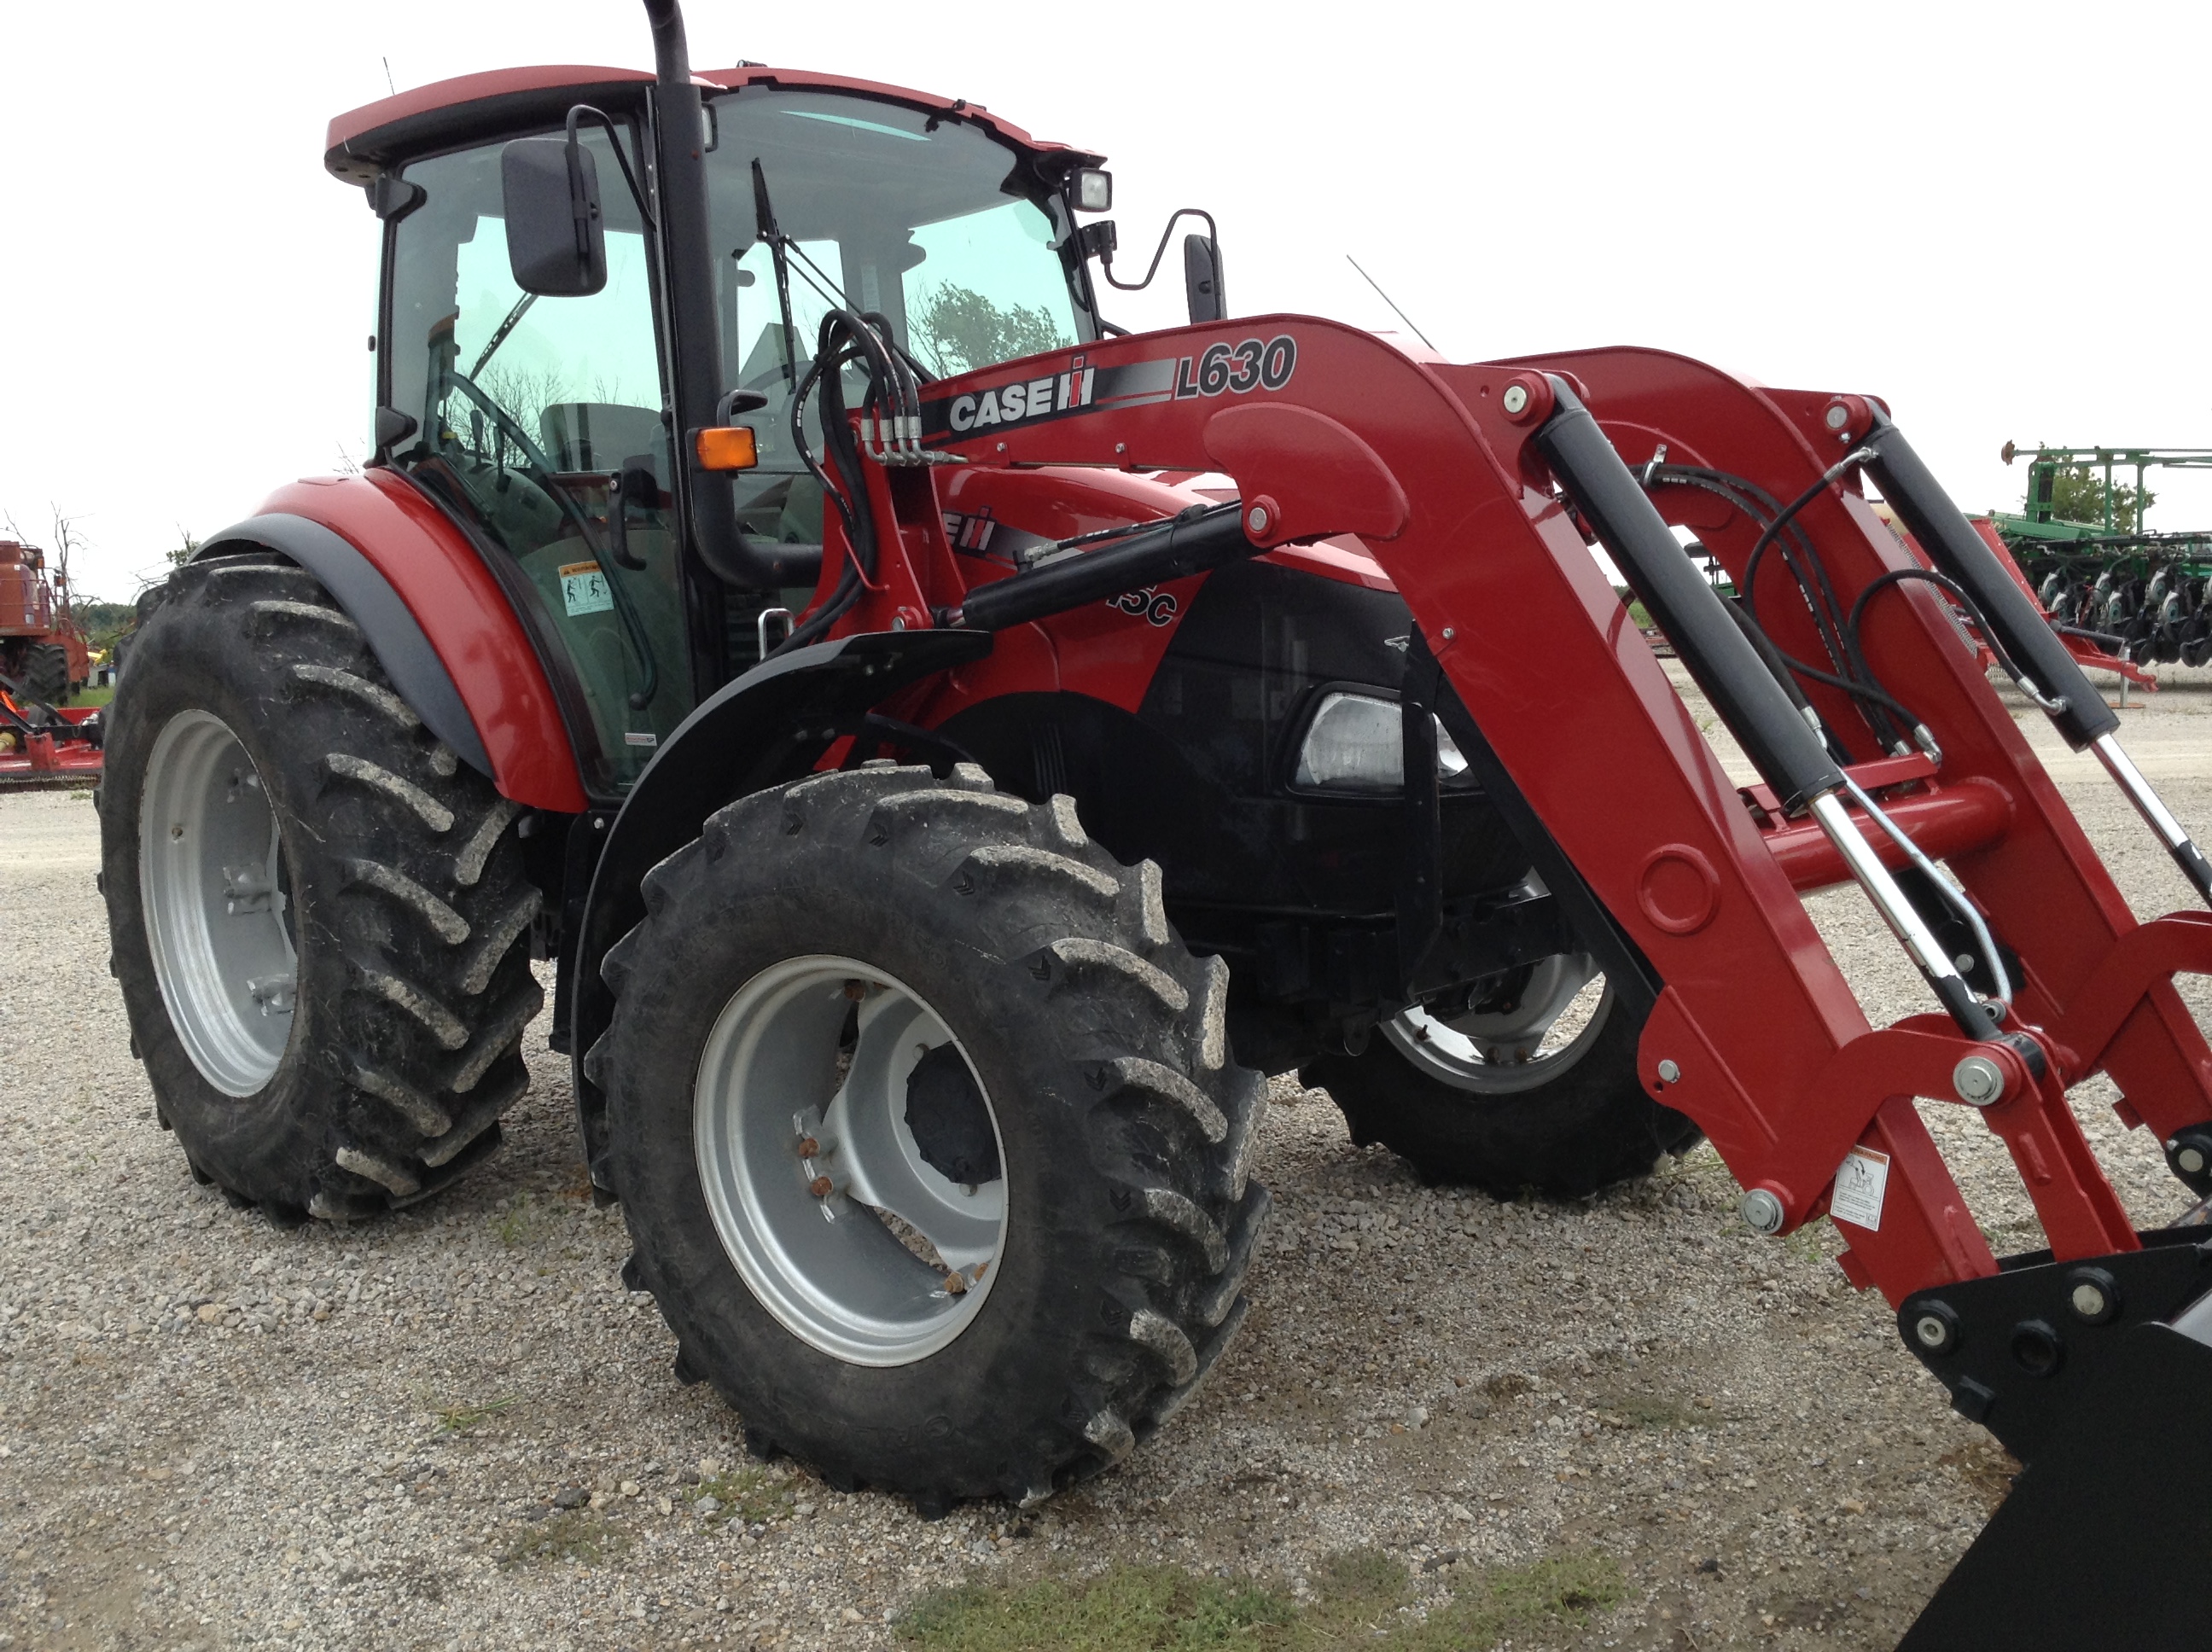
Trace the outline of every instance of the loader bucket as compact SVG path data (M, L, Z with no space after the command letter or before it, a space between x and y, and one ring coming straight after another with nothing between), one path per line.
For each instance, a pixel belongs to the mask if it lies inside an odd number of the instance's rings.
M2212 1554L2212 1502L2204 1492L2212 1474L2212 1433L2205 1426L2212 1395L2212 1289L2171 1322L2142 1324L2124 1332L2112 1356L2081 1388L2063 1422L1900 1643L1900 1652L2009 1652L2112 1648L2139 1652L2203 1645L2206 1611L2199 1584Z

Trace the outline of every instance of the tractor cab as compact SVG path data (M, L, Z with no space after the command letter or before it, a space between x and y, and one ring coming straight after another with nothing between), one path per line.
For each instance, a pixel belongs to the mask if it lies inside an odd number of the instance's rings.
M1072 180L1097 158L1041 143L965 105L870 85L741 68L703 86L706 281L672 234L685 214L651 209L671 188L655 164L655 87L605 70L529 70L445 83L340 118L332 126L331 170L364 185L386 228L377 355L378 459L409 474L477 542L533 634L594 793L619 795L703 695L759 660L813 593L823 541L818 411L804 394L824 313L834 307L877 315L923 379L958 373L1099 336L1088 272L1073 230ZM569 127L598 183L599 265L588 291L553 291L527 267L516 199L502 161L516 139L558 137ZM679 438L678 379L706 380L720 426L740 414L757 440L747 469L707 471Z

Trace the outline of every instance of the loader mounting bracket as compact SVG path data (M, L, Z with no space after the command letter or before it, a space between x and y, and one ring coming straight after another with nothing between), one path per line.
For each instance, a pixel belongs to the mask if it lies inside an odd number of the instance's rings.
M2002 1260L1999 1272L1919 1291L1905 1298L1896 1318L1905 1344L1951 1392L1954 1410L1984 1426L2022 1463L2034 1463L2055 1441L2080 1425L2083 1392L2100 1385L2105 1370L2129 1347L2133 1329L2167 1319L2212 1288L2212 1235L2199 1226L2143 1232L2142 1250L2059 1262L2046 1250Z

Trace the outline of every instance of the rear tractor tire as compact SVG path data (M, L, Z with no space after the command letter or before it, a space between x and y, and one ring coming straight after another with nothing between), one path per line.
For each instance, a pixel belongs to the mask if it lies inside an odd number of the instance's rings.
M1476 1186L1505 1200L1531 1190L1557 1200L1581 1198L1651 1171L1662 1156L1686 1152L1700 1138L1693 1121L1645 1095L1635 1066L1642 1025L1582 955L1564 955L1534 964L1506 1006L1443 1019L1411 1009L1379 1029L1359 1056L1323 1055L1302 1068L1302 1082L1327 1090L1345 1114L1354 1143L1387 1145L1426 1181Z
M112 702L100 793L103 878L116 973L161 1121L175 1131L196 1177L281 1219L363 1218L428 1196L492 1151L500 1117L527 1084L519 1041L542 1003L526 938L542 897L523 875L514 805L428 732L392 687L357 628L309 573L270 555L198 562L180 570L135 639L131 672Z
M1085 835L1066 797L1033 806L995 791L981 769L963 764L947 780L889 764L817 775L732 803L645 880L647 917L605 960L617 1007L586 1070L609 1095L613 1178L636 1248L626 1278L653 1293L679 1343L678 1376L708 1379L740 1413L755 1450L789 1452L842 1488L863 1483L912 1497L927 1515L971 1497L1030 1502L1121 1459L1194 1394L1242 1321L1241 1284L1268 1199L1248 1173L1264 1105L1264 1079L1229 1060L1224 964L1192 957L1167 926L1156 866L1123 867Z

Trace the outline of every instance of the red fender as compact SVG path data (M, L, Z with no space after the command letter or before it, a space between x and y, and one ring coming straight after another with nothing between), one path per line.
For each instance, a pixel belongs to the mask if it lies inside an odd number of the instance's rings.
M309 478L280 488L261 505L263 513L287 513L318 522L345 539L385 578L416 620L447 669L484 746L501 795L532 807L568 814L589 806L572 745L544 666L523 623L474 545L408 482L380 468L356 477Z

